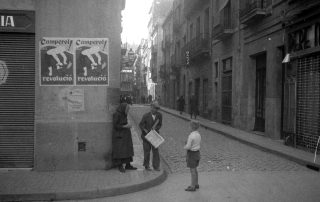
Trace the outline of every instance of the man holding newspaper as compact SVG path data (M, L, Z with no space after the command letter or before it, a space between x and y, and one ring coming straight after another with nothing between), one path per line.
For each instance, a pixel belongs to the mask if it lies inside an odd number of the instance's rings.
M163 138L162 137L158 135L160 129L162 125L162 114L158 111L160 108L159 104L156 101L151 104L151 111L143 115L141 122L140 120L139 126L142 132L141 136L143 141L144 159L143 166L144 166L146 170L150 171L150 155L151 149L153 154L152 163L153 169L156 171L160 171L160 159L159 155L158 146L163 142Z

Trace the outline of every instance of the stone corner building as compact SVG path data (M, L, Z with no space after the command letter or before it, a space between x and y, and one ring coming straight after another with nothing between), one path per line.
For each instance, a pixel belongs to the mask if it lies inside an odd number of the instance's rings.
M121 38L121 12L124 8L125 0L111 0L91 1L83 0L0 0L0 168L27 168L37 170L103 169L111 167L112 108L119 100L119 74ZM103 39L107 47L103 47L102 52L93 56L92 65L98 60L97 64L87 68L83 74L87 77L87 72L97 67L105 74L107 81L104 85L100 83L87 85L83 83L80 85L75 82L67 85L52 83L52 85L42 85L40 66L43 66L40 48L42 38L84 38L90 40ZM72 54L66 52L61 53L58 46L57 52L53 52L51 60L57 59L57 66L72 66L76 58L67 64ZM70 68L71 73L66 76L77 78L77 73ZM52 66L50 66L48 76L52 75ZM79 58L83 56L79 53Z

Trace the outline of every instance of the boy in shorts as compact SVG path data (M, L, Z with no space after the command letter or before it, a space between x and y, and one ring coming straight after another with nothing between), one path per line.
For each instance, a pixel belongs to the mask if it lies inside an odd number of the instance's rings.
M200 148L201 136L199 132L198 131L199 126L200 128L200 123L196 120L191 120L190 124L190 128L191 132L188 137L187 143L184 147L187 151L186 162L187 160L187 165L190 169L191 175L191 185L186 188L185 191L196 191L196 189L199 189L198 178L198 173L197 168L199 164L200 158Z

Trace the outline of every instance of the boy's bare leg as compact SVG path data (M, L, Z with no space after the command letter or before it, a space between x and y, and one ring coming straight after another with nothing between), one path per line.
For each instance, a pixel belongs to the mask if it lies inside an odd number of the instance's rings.
M194 186L198 184L198 174L196 168L190 168L191 176L191 187L196 187Z
M199 185L198 180L198 173L197 168L194 168L195 172L195 186L198 185Z

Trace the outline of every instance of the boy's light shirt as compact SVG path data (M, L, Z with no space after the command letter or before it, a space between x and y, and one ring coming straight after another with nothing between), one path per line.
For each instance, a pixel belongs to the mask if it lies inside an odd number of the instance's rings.
M192 131L188 137L187 143L184 147L184 149L193 151L197 151L200 150L200 146L201 138L200 133L197 131L193 131L193 133Z

